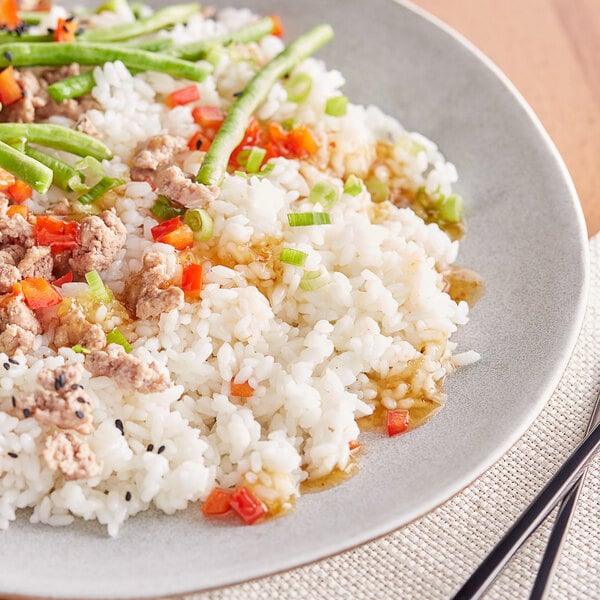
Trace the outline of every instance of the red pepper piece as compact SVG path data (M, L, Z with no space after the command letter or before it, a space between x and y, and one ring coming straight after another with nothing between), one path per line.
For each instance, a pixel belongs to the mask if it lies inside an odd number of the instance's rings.
M233 510L243 519L246 524L251 525L266 514L266 509L262 502L249 490L245 487L241 487L235 489L231 496L230 505Z
M233 378L230 383L230 392L232 396L247 398L252 397L255 391L253 387L246 381L239 383L235 383Z
M230 510L231 506L231 502L232 492L215 486L203 504L201 509L202 513L208 516L224 514Z
M271 35L279 37L283 37L284 33L284 29L281 21L278 15L272 14L269 17L273 24L273 28L271 32Z
M192 111L192 116L195 122L205 129L219 129L225 119L225 114L221 108L213 106L197 106Z
M196 85L192 84L183 88L181 88L170 93L165 97L165 104L170 108L185 105L200 99L200 95Z
M12 65L10 65L0 72L0 102L3 105L9 105L21 99L23 95L22 89L15 79L14 69Z
M74 19L70 19L58 18L57 25L54 32L54 42L75 42L75 34L78 28L78 25Z
M29 185L24 182L20 180L15 180L15 182L6 189L8 193L14 201L15 203L20 204L28 199L32 197L32 189Z
M16 29L22 22L19 14L17 2L16 0L0 0L0 26L10 30Z
M211 141L203 132L199 131L188 141L188 148L193 151L201 151L205 152L211 147Z
M62 301L62 297L49 282L42 278L32 278L24 278L20 283L25 302L28 307L33 310L46 308L58 304Z
M387 413L386 423L388 436L392 437L408 430L410 415L408 410L389 410Z
M37 216L35 226L35 236L37 245L46 246L50 246L52 253L57 253L67 249L77 247L79 239L79 224L74 221L64 221L51 216Z
M73 280L73 272L69 272L67 273L61 277L53 281L52 284L56 287L61 287L63 284L72 282Z
M188 295L198 297L202 287L202 281L203 271L201 265L194 263L190 263L183 268L182 277L182 290Z
M7 210L7 216L10 218L17 214L21 215L24 219L28 219L28 214L29 212L26 206L16 205L10 205Z

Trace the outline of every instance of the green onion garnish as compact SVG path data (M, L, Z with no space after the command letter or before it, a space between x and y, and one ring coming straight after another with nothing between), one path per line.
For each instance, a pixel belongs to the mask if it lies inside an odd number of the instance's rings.
M309 194L309 201L314 204L319 203L324 209L329 210L334 205L338 198L338 193L335 186L326 182L319 182L314 185Z
M250 148L246 148L239 152L236 158L238 164L246 169L247 173L254 173L258 172L266 155L266 151L264 148L256 147L252 147Z
M415 157L421 152L426 150L425 146L417 142L411 138L410 134L406 133L396 141L395 145L395 149L399 149L404 151L411 156Z
M316 270L314 271L307 271L306 270L299 283L299 286L302 290L307 291L313 291L323 287L326 283L325 279L322 275L321 271Z
M90 354L91 350L82 346L81 344L76 344L71 348L75 353Z
M207 50L205 54L204 59L214 67L212 68L216 68L219 64L223 55L223 48L216 44L210 46Z
M78 199L81 203L86 205L94 202L101 197L108 191L125 183L123 180L104 176L101 180Z
M312 79L308 74L302 73L298 73L291 77L285 84L285 88L288 98L292 102L299 103L305 101L309 96L312 86Z
M177 207L172 205L168 197L160 194L151 209L152 214L161 221L169 220L178 216L182 216L185 212L184 207Z
M336 117L340 117L345 115L347 111L347 106L348 100L346 96L337 96L329 98L326 102L325 109L325 114Z
M184 221L194 233L194 240L204 242L210 240L213 235L213 220L206 210L202 209L190 209L185 214Z
M388 185L377 177L371 177L364 182L371 196L371 200L375 203L381 203L389 199L389 189Z
M305 263L308 256L305 252L289 248L282 248L280 256L280 261L284 263L290 264L296 266L304 266Z
M363 189L363 183L361 179L352 174L347 178L343 189L344 193L354 197L361 193Z
M111 299L109 294L100 276L96 270L91 271L86 273L85 276L87 282L90 288L90 290L95 299L102 303L106 304L110 303Z
M461 196L457 194L451 194L450 196L444 197L442 196L438 211L439 217L444 221L451 223L456 223L462 221L464 214L463 200Z
M106 338L107 344L117 344L123 347L126 353L131 353L132 347L124 336L118 328L114 328L111 332L107 334Z
M306 212L304 213L291 213L287 214L289 225L293 227L298 226L305 226L316 225L331 224L331 218L328 212Z
M287 131L291 131L295 128L297 124L296 119L292 117L285 120L281 122L281 126Z
M101 163L95 158L91 156L87 156L74 164L75 168L83 174L86 180L91 179L90 186L92 182L96 183L104 176L105 172Z

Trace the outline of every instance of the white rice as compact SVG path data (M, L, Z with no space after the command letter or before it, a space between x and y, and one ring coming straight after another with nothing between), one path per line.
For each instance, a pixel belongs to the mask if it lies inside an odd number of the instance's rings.
M442 271L454 263L459 246L434 224L426 224L410 210L387 206L384 219L373 218L373 204L366 190L355 197L344 194L331 209L331 226L288 227L287 213L321 210L305 198L315 181L327 180L341 191L344 183L338 176L281 157L266 178L226 176L220 195L207 209L214 221L213 253L240 255L242 247L274 239L280 247L296 248L308 254L305 270L321 270L324 286L309 292L299 288L304 269L287 264L274 282L264 262L240 260L234 269L206 260L201 300L161 316L158 321L136 321L133 355L168 367L174 384L167 392L152 394L127 393L106 377L93 377L84 369L83 383L93 401L95 430L87 439L104 468L93 479L66 482L46 466L42 453L46 433L33 418L20 420L8 415L12 396L32 392L38 371L85 359L68 348L52 351L45 336L37 336L35 356L21 357L7 369L0 368L0 529L6 529L20 508L33 507L32 522L59 526L71 524L75 517L99 520L113 537L127 518L153 505L170 514L206 497L214 486L230 487L245 481L266 503L290 503L307 477L320 477L350 464L349 442L360 436L356 418L371 414L378 393L372 379L401 373L415 358L422 358L417 385L432 396L448 372L479 359L475 351L456 353L450 337L468 318L468 304L455 302L443 290ZM343 77L316 59L306 59L295 71L309 74L314 82L309 98L299 105L288 101L283 87L277 83L258 112L259 118L280 121L294 117L337 143L338 153L329 158L336 171L366 161L377 138L394 142L404 137L422 148L417 154L396 150L412 185L448 194L458 175L430 140L404 131L400 124L374 107L349 106L348 114L340 119L322 115L326 99L340 93ZM89 110L88 116L118 157L104 164L109 174L127 176L127 163L137 143L161 132L190 137L196 129L188 105L168 112L159 97L188 83L155 72L132 76L118 61L94 69L97 84L92 93L104 110ZM147 183L129 182L115 206L129 233L126 248L102 277L118 295L128 277L140 269L142 253L150 249L166 254L174 280L181 275L173 247L154 243L149 229L157 223L148 212L157 197ZM254 72L251 62L224 54L214 74L198 85L202 104L226 107ZM254 17L247 11L226 10L216 22L198 17L171 32L178 43L239 28ZM281 40L270 36L251 49L263 62L281 50ZM242 401L228 397L231 379L249 382L255 390L253 397ZM380 398L386 408L410 408L410 397L397 402L391 393ZM200 153L191 153L185 165L192 173L201 162ZM77 295L81 289L75 284L63 288L65 295ZM124 423L124 436L114 425L116 418ZM41 199L37 196L30 208L41 210ZM0 366L9 359L0 352ZM119 326L118 318L105 327Z

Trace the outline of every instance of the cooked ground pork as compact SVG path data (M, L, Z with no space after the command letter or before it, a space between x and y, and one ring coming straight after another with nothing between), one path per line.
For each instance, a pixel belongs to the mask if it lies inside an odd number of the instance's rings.
M0 294L10 293L14 284L21 280L21 275L17 267L7 262L2 262L2 258L0 258Z
M0 263L16 266L19 262L25 255L26 249L21 246L17 245L8 245L0 250Z
M50 248L43 246L33 246L27 250L23 259L19 262L18 267L22 278L33 277L51 279L53 270L53 261Z
M71 429L85 435L93 432L92 417L92 407L88 396L79 384L83 368L78 364L70 364L51 369L44 369L37 375L37 382L40 387L37 391L23 398L16 398L14 403L13 414L20 418L34 418L43 425L54 426L64 429Z
M101 473L102 463L97 460L95 455L87 443L78 435L69 431L57 431L47 436L43 456L50 469L59 471L63 476L65 480L73 480L88 479Z
M110 344L105 351L97 350L92 352L88 357L86 363L86 367L94 376L109 376L120 386L128 390L143 393L150 393L163 391L169 388L171 383L168 371L154 362L146 363L133 355L126 353L122 346L115 344Z
M25 248L31 247L34 243L34 228L22 215L16 214L11 217L7 216L8 202L7 198L0 198L0 249L4 250L6 246L11 246L16 245Z
M162 313L181 308L184 303L184 294L181 288L172 285L167 274L166 259L162 254L150 252L144 255L142 269L131 279L126 288L125 297L125 303L127 307L137 318L144 319L158 318Z
M177 155L188 150L186 142L184 138L167 135L158 135L151 138L139 145L133 158L131 166L131 179L135 181L142 181L149 180L153 182L157 171L174 163Z
M103 348L106 344L106 336L102 328L99 324L93 324L88 321L80 304L76 300L70 299L70 308L59 317L59 324L55 331L54 338L54 343L56 347L71 347L78 344L91 350Z
M181 169L177 165L172 165L166 168L158 170L154 178L157 193L165 195L171 200L187 208L202 208L218 197L219 193L219 186L208 186L194 182L191 178L187 177Z
M127 234L125 226L113 210L106 210L98 216L92 215L83 219L80 224L80 245L73 250L69 263L75 275L81 277L91 270L101 271L108 267L114 260L117 254L124 246Z
M33 313L25 304L21 297L18 297L11 294L3 297L0 301L0 350L10 356L19 351L26 353L32 350L35 340L35 335L41 333L41 326Z
M82 114L78 119L75 128L79 131L95 137L103 137L98 131L91 120L86 114Z
M14 355L19 351L26 354L32 350L35 342L35 334L17 325L9 324L0 334L0 350L10 356Z

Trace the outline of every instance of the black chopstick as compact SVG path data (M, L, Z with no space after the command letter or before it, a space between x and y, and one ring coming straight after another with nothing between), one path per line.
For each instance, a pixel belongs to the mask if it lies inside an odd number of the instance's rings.
M454 596L452 600L468 600L480 598L496 578L515 553L544 520L561 499L566 496L572 488L582 470L600 445L600 423L598 423L579 445L522 514Z

